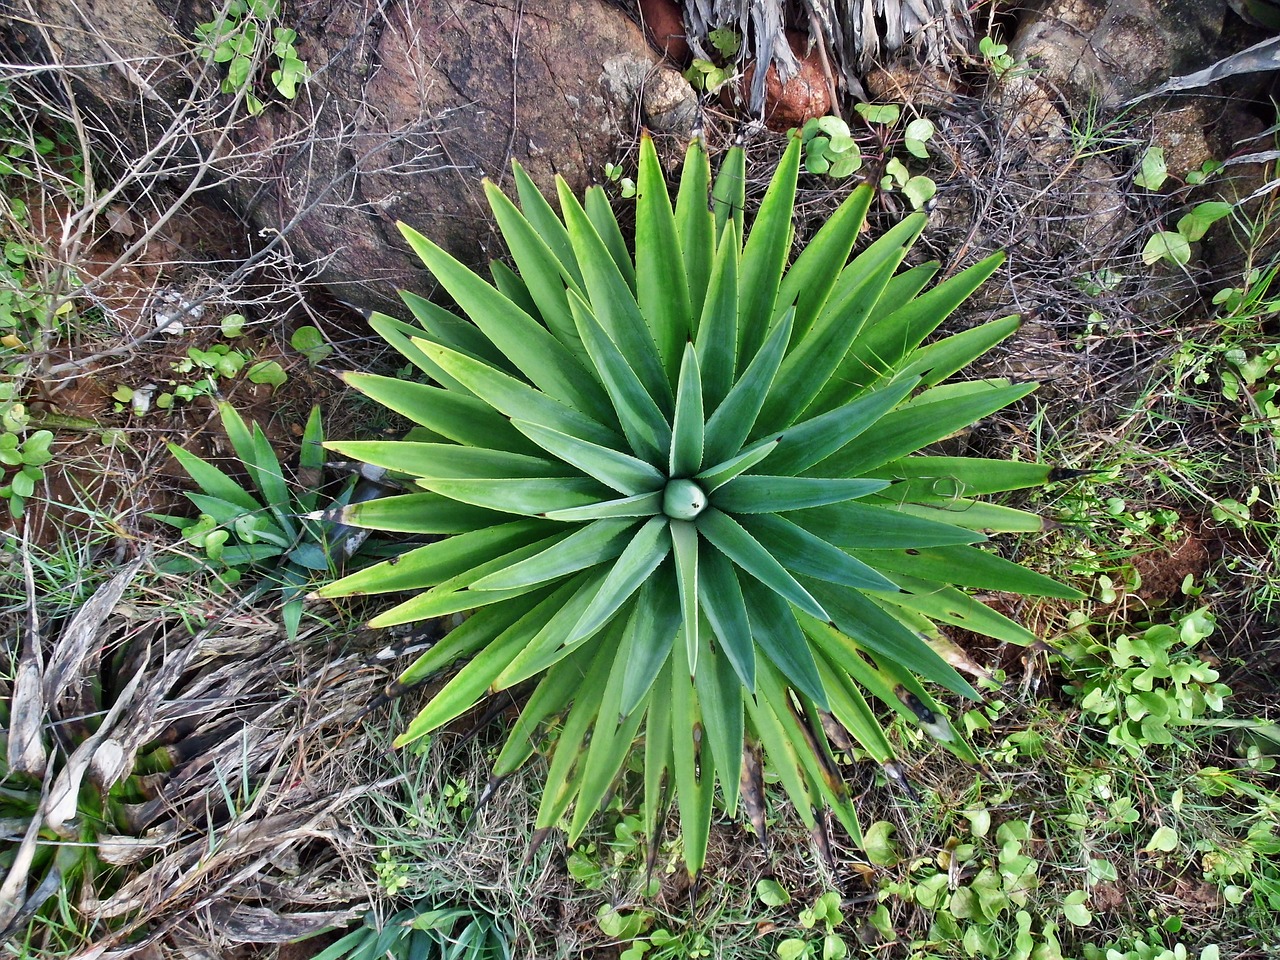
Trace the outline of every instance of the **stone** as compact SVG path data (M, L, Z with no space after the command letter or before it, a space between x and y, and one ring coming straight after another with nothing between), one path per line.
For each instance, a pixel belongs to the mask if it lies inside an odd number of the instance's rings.
M1045 85L1066 93L1068 100L1082 105L1091 96L1097 96L1110 107L1147 91L1173 76L1203 68L1214 60L1214 48L1222 30L1223 12L1221 0L1049 0L1028 13L1010 45L1010 54L1029 68Z
M946 70L926 64L921 65L896 61L872 69L865 77L863 83L870 102L892 103L899 102L921 107L948 108L952 106L960 87L955 78Z
M687 66L692 60L692 52L688 42L681 7L677 0L640 0L638 7L641 20L650 43L668 59L682 66Z
M769 129L780 132L801 126L809 119L830 114L832 106L831 88L822 65L821 54L816 45L808 50L806 34L795 31L788 31L789 45L799 64L798 72L784 82L780 80L777 65L771 65L766 75L766 82L763 119ZM755 64L745 69L739 88L739 96L745 100L755 74Z
M67 68L92 127L115 136L120 162L130 162L162 138L170 138L177 187L198 169L202 188L224 200L264 242L273 242L344 301L381 310L398 307L398 286L429 295L435 286L402 239L395 223L401 219L473 266L501 252L481 186L484 176L510 190L510 160L518 160L545 192L561 174L576 193L598 178L620 142L634 138L638 120L668 132L687 133L696 111L696 97L676 72L661 65L638 26L607 0L496 0L461 4L447 0L322 0L286 6L286 26L298 32L296 44L312 73L292 102L274 94L266 64L253 81L267 108L255 118L218 89L225 67L205 64L192 54L196 16L192 5L171 0L115 0L111 3L32 0L39 29L14 20L0 21L0 51L12 62L49 63Z

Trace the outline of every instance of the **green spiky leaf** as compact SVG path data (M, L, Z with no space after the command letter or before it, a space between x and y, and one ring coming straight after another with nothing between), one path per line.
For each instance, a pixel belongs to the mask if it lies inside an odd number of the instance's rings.
M990 532L1039 530L1040 517L975 497L1042 484L1052 476L1048 466L921 454L922 450L1021 398L1031 385L948 379L1017 329L1017 317L991 321L929 343L928 338L1002 262L992 256L929 288L937 263L900 268L926 219L915 213L867 244L861 238L873 190L857 187L791 263L792 213L804 147L793 137L748 229L746 155L730 149L714 181L701 143L690 145L674 206L653 141L641 139L633 244L598 187L581 202L557 179L558 210L517 164L513 174L520 209L491 182L483 187L518 272L495 263L490 285L411 229L405 235L467 317L407 296L419 325L376 316L372 326L437 385L351 373L351 385L418 424L427 435L403 441L342 441L331 448L380 466L422 490L323 514L325 519L445 538L330 584L321 595L415 591L374 623L474 609L400 678L407 683L438 674L445 683L400 741L422 736L477 706L491 693L528 682L532 692L494 766L494 777L508 777L549 740L549 768L535 826L538 839L563 822L576 840L622 779L637 773L650 858L659 851L661 825L674 799L691 878L703 867L715 805L764 829L763 780L776 780L811 829L828 810L856 844L862 834L833 756L845 735L880 763L893 758L879 715L884 709L944 734L944 746L962 759L974 754L951 730L926 685L975 696L947 659L937 624L955 625L1008 642L1030 643L1033 634L959 588L1073 599L1080 594L981 546ZM279 492L278 472L252 430L228 427L259 491ZM213 483L208 507L227 513L253 495L188 456L185 463ZM643 763L627 763L635 741L643 739Z

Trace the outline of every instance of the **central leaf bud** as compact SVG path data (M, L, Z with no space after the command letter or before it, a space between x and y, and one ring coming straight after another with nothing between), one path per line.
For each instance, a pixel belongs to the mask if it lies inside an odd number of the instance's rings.
M663 513L672 519L685 520L692 520L698 516L707 505L707 496L700 486L692 480L684 479L672 479L667 482L663 498Z

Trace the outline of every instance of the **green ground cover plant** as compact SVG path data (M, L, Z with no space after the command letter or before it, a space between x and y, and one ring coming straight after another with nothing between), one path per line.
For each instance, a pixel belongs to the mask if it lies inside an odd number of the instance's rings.
M975 757L922 680L976 698L947 658L954 653L934 623L949 624L1020 645L1036 636L959 589L973 587L1073 600L1081 594L979 547L988 532L1038 531L1040 517L975 499L985 494L1043 484L1052 468L1039 464L917 455L921 449L1029 394L1034 386L1001 380L945 382L1019 326L1010 316L921 347L922 341L1000 265L997 254L922 292L938 270L936 263L899 270L926 218L913 213L847 262L874 193L857 188L788 269L792 211L803 143L793 136L749 234L743 228L745 157L730 152L714 184L701 145L691 145L673 206L651 140L642 140L634 260L600 189L580 202L560 184L560 216L516 165L521 210L490 183L485 190L520 273L495 263L490 285L407 226L404 236L474 324L406 294L418 326L375 315L371 324L439 387L352 372L347 384L421 425L429 441L331 441L337 453L397 472L422 491L341 509L332 516L346 524L446 537L322 588L324 597L411 591L417 594L373 619L372 626L388 626L470 610L477 611L399 678L407 686L468 659L397 741L410 744L469 710L490 692L537 681L491 772L495 785L521 767L554 731L535 840L567 819L570 842L578 841L643 736L643 829L653 851L672 795L680 815L683 857L692 876L702 869L713 807L747 818L765 839L763 780L776 778L811 829L825 808L857 839L859 824L833 754L852 743L883 765L895 756L865 693L928 732L961 758Z
M224 94L244 93L246 107L252 115L260 114L266 107L255 91L254 74L258 64L269 54L276 63L270 74L271 87L289 101L296 97L298 88L310 75L306 61L301 58L295 44L298 38L295 30L279 25L280 0L229 0L213 20L196 25L197 54L227 67L221 89Z

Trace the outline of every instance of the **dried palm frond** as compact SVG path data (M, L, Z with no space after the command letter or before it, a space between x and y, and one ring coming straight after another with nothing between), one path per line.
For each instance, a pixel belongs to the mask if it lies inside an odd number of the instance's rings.
M152 944L204 945L218 956L237 943L288 941L359 916L371 903L356 856L360 842L342 814L379 783L350 783L346 757L371 750L359 720L388 680L385 670L356 654L334 658L323 655L333 628L314 626L289 644L277 618L214 598L186 604L186 616L198 610L205 623L194 625L163 598L141 559L109 577L63 625L38 617L39 598L28 563L26 601L8 641L19 667L0 692L9 749L0 804L8 869L0 885L0 942L12 938L45 956L127 957ZM49 911L80 918L76 929L54 933Z
M729 27L745 38L743 56L765 66L773 64L784 82L799 71L799 64L786 36L789 29L808 33L809 44L821 44L827 50L834 70L850 93L861 96L858 76L878 61L909 50L926 63L944 65L951 51L966 46L972 35L968 3L963 0L683 0L688 39L700 57L705 57L711 30ZM749 97L749 108L757 114L763 107L766 69L755 70Z

